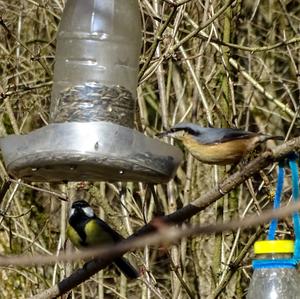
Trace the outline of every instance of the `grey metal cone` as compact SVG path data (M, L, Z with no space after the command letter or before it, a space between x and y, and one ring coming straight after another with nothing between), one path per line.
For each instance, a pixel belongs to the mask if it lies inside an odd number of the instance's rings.
M182 153L178 148L157 140L150 138L135 130L108 122L93 122L85 123L71 122L69 123L54 123L25 135L11 135L0 139L2 153L9 175L28 181L45 181L49 182L60 181L136 181L156 183L168 182L175 174L177 168L182 159Z

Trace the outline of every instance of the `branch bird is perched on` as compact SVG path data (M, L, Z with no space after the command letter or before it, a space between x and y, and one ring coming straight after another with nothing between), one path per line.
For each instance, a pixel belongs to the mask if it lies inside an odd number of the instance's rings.
M257 133L245 131L238 129L202 127L198 125L190 123L179 123L171 128L167 131L158 134L159 137L168 136L172 137L181 141L184 145L195 158L203 163L220 165L235 164L239 162L246 154L254 149L257 145L270 139L279 140L283 140L283 136L273 136Z
M70 212L67 230L67 235L70 240L76 248L93 247L114 244L124 240L124 238L114 230L110 226L95 215L93 210L87 202L83 200L73 202ZM135 268L123 257L120 257L114 260L114 264L129 278L134 279L139 277L139 274Z

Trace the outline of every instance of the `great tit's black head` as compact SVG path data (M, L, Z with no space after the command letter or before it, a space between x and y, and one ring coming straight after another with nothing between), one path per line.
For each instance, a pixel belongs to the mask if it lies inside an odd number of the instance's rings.
M69 218L73 217L77 217L92 218L95 216L93 209L91 207L86 201L82 200L80 200L73 202L73 203L70 210L69 217Z

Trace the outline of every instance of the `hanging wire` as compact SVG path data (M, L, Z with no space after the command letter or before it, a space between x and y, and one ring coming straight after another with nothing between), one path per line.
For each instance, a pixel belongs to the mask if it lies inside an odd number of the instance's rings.
M273 209L277 209L280 208L281 197L283 189L284 180L285 174L284 165L284 161L280 161L279 163L278 172L278 176L276 189L273 206ZM278 224L278 220L277 218L273 218L271 221L270 225L267 239L270 240L274 240L275 238L277 228Z
M295 202L299 201L299 172L297 163L298 155L296 154L292 154L289 158L289 165L291 170L292 180L292 193L293 201ZM299 212L294 212L293 215L293 220L295 237L295 241L294 258L298 260L299 262L300 258L300 219Z

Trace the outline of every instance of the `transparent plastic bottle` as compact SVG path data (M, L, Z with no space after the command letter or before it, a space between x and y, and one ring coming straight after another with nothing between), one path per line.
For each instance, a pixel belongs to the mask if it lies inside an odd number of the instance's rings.
M300 276L296 268L296 261L291 258L294 251L294 242L290 240L276 240L274 241L257 241L254 246L254 251L258 258L253 261L254 270L246 299L300 299Z
M56 59L50 111L51 122L59 123L77 121L81 122L100 121L107 121L133 128L136 96L138 65L141 43L141 25L139 8L137 0L68 0L62 16L57 37Z

